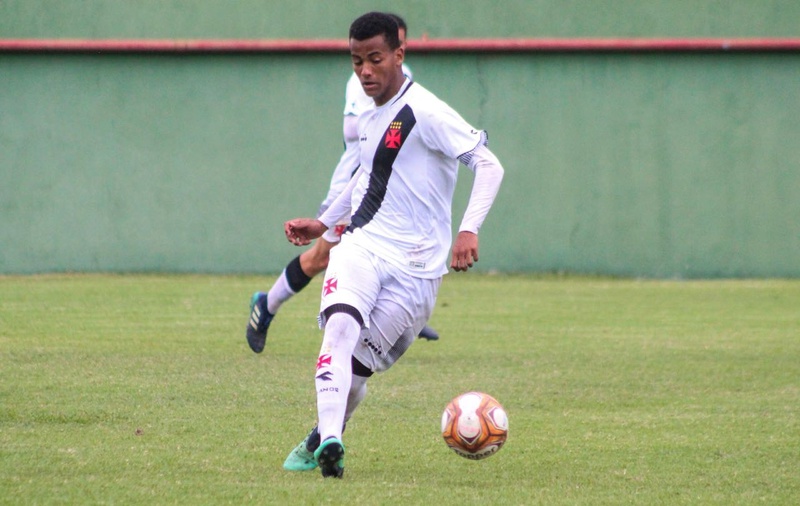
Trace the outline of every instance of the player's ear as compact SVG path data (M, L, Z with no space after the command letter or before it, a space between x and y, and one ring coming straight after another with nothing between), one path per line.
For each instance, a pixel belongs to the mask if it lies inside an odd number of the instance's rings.
M395 56L397 61L401 66L404 61L405 49L402 45L393 51L395 51Z

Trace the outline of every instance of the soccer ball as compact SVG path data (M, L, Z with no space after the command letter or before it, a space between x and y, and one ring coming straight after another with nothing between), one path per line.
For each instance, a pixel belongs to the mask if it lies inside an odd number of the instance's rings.
M508 433L508 420L506 412L500 403L490 395L479 392L468 392L454 398L446 407L442 416L441 424L442 434L447 445L459 455L468 459L477 460L483 459L492 455L500 449L506 441Z

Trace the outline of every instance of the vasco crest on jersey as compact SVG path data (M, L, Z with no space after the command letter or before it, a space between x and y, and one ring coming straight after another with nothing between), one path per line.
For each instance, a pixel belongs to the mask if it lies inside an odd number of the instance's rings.
M401 121L393 121L390 125L386 133L384 144L386 148L391 149L399 149L402 144L402 137L401 133L402 123Z
M323 282L323 286L322 295L324 297L333 293L337 291L338 285L338 279L335 275L329 278L328 278Z

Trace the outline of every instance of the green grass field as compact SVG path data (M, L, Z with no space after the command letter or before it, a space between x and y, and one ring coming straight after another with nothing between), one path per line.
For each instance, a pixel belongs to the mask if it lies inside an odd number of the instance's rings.
M287 474L281 467L285 456L313 424L315 414L313 373L321 335L316 327L319 281L282 308L272 327L264 354L252 354L243 337L251 292L271 285L268 277L62 275L0 278L0 504L243 504L600 505L797 504L800 499L800 281L649 281L468 274L446 276L431 324L443 335L439 342L417 342L393 370L372 379L369 394L344 434L347 452L345 480L323 480L317 472ZM439 434L440 413L451 397L468 390L485 390L503 403L510 418L510 439L498 454L480 463L462 459L446 447Z

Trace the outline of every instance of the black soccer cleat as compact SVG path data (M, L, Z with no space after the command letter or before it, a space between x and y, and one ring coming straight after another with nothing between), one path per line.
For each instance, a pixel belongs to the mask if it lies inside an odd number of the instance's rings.
M429 341L434 341L439 339L439 335L434 329L427 325L426 324L419 333L419 337L426 339Z
M267 295L262 292L255 292L251 300L251 307L250 317L246 331L246 338L251 349L256 353L261 353L265 346L267 331L274 315L268 312L267 307Z
M334 437L330 437L322 442L314 453L314 455L320 468L323 478L333 477L342 479L344 471L344 458L345 450L341 441Z

